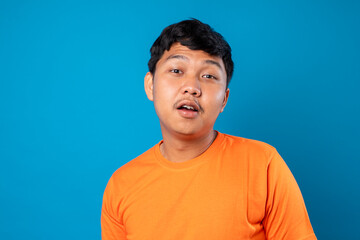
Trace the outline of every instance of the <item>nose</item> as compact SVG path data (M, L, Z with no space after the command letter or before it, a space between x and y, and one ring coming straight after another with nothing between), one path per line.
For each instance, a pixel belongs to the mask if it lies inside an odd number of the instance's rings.
M201 88L200 83L197 77L188 77L184 82L182 92L184 94L189 94L195 97L200 97L202 92L201 93Z

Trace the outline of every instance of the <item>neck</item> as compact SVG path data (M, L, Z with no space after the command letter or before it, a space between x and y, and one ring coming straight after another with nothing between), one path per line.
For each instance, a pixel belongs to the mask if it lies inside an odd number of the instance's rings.
M200 137L195 138L188 136L175 137L173 136L167 136L163 134L163 142L160 146L160 150L163 156L170 161L175 162L184 162L188 160L192 159L200 155L207 150L215 139L217 135L216 131L213 130L206 134Z

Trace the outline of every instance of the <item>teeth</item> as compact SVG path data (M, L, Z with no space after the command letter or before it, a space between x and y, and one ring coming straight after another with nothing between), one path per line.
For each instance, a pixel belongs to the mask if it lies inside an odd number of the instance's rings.
M190 110L194 110L194 108L192 106L184 105L182 107L187 109Z

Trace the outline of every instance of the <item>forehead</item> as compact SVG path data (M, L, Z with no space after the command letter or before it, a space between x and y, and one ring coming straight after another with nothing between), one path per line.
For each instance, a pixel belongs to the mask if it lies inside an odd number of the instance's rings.
M157 63L159 65L171 60L178 60L187 62L192 63L199 63L197 62L204 64L217 65L221 70L225 71L225 69L223 61L221 57L211 55L201 50L192 50L185 46L184 46L177 42L173 44L169 50L164 52L164 53ZM215 63L216 64L211 64L211 63Z

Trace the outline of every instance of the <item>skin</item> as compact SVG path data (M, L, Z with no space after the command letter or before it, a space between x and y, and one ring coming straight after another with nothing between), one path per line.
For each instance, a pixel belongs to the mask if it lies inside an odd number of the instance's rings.
M154 102L154 106L159 119L163 138L163 142L160 147L161 152L166 159L175 162L183 162L195 158L205 151L211 144L216 137L216 133L213 127L218 116L225 108L229 95L229 90L226 86L226 72L222 59L216 56L212 56L205 52L200 50L192 50L178 43L174 43L169 50L164 52L163 56L157 61L155 74L148 72L145 77L144 82L146 94L149 99ZM185 104L194 107L198 111L192 111L177 108Z

